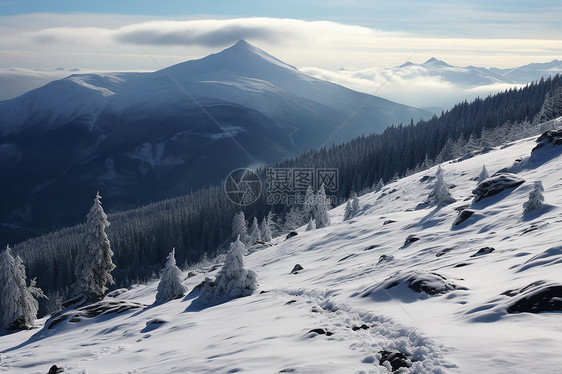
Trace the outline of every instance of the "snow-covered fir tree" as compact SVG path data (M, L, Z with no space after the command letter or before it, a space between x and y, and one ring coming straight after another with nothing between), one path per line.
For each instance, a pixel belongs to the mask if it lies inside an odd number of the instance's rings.
M315 211L316 209L315 218L315 225L317 229L326 227L331 224L330 217L328 212L330 208L330 202L325 193L324 184L319 189L316 195L316 202Z
M311 231L315 229L315 226L314 221L311 216L311 218L309 220L308 225L307 223L306 231Z
M528 214L540 208L544 205L544 195L543 197L544 188L541 181L535 181L534 183L533 190L530 192L528 200L523 205L524 210L524 214Z
M250 239L248 233L247 228L247 224L243 210L239 212L235 214L233 218L232 225L232 233L233 237L238 238L238 236L243 243L248 243Z
M9 330L14 329L28 329L32 327L37 316L38 306L38 302L35 298L45 297L42 291L36 287L35 280L31 280L29 288L26 283L25 265L19 256L13 257L8 246L0 255L0 320L2 327Z
M357 194L355 193L354 193L351 206L352 210L352 216L354 216L359 213L360 207L359 199Z
M292 231L303 225L307 222L304 218L303 212L297 205L293 205L285 216L284 231L287 232Z
M230 246L226 259L214 282L205 281L201 290L201 296L204 301L212 301L214 298L220 300L225 298L229 299L238 297L249 296L257 287L257 273L244 267L244 254L246 251L244 244L237 238Z
M304 198L303 208L302 209L302 214L304 219L304 223L308 221L310 217L315 218L317 205L314 192L312 186L309 186L306 191Z
M182 284L182 273L176 265L175 254L175 247L167 257L167 261L165 267L162 272L162 276L158 285L157 289L156 302L161 303L173 300L184 296L188 289Z
M75 270L76 281L73 286L74 295L83 295L90 301L98 301L103 299L106 289L106 284L113 284L114 282L111 272L115 267L112 261L113 253L110 246L110 242L105 231L109 224L101 203L101 197L98 192L94 200L94 203L87 216L83 246L80 250L76 261Z
M273 236L272 232L271 227L270 215L268 214L267 216L262 219L260 226L261 239L265 242L268 242L272 240Z
M456 201L451 195L449 191L448 187L444 179L444 174L443 170L439 164L437 171L435 175L436 182L434 188L430 194L428 198L428 202L435 205L442 206L450 204Z
M349 220L353 215L352 207L350 199L349 201L348 199L345 207L344 210L344 221Z
M489 177L489 174L485 165L483 165L483 166L478 179L478 183L480 183L486 179L490 178Z
M381 191L384 186L384 183L382 179L383 178L379 179L377 184L373 186L372 190L374 191L372 192L376 192Z
M256 217L254 217L250 231L250 236L249 245L253 245L257 243L262 241L260 229L258 223L258 221Z

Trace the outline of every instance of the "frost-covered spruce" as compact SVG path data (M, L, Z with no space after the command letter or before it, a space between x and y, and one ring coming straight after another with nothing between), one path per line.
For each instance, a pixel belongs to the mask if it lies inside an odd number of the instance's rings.
M86 229L83 245L78 254L75 267L75 271L76 281L73 286L74 295L83 295L90 301L94 302L103 299L106 289L106 284L113 284L114 280L110 273L115 267L112 261L113 253L110 246L110 242L105 231L109 224L107 217L103 210L101 202L101 197L98 192L94 200L94 203L87 216Z
M314 221L311 216L311 218L309 220L308 225L307 223L306 231L310 231L315 229Z
M376 185L373 186L373 191L376 192L380 191L384 187L384 183L381 177Z
M304 219L303 211L297 206L293 205L285 216L284 230L287 232L292 231L303 225L307 222Z
M185 295L187 288L182 283L182 273L176 265L175 254L175 247L168 256L165 268L163 269L162 276L158 285L157 290L156 301L161 303L180 298Z
M330 207L330 202L325 193L324 185L322 185L318 191L316 195L316 206L315 225L317 229L326 227L331 224L330 217L328 211Z
M317 204L312 186L309 186L306 191L302 210L303 217L306 223L308 221L310 217L315 218L316 214Z
M270 220L270 216L268 215L262 219L260 226L261 239L266 242L268 242L272 240L272 232L270 227L271 223Z
M250 230L250 234L249 245L253 245L257 243L262 241L261 234L259 227L258 222L256 217L254 217L252 225Z
M7 247L0 255L0 320L2 327L9 330L18 329L28 329L32 327L36 318L38 309L38 303L36 298L45 297L42 291L35 286L35 280L31 280L29 288L26 284L25 266L19 256L13 257L9 247Z
M352 203L352 216L354 216L359 213L360 208L359 199L357 193L354 193Z
M243 243L248 243L250 239L248 234L247 227L247 223L245 217L244 212L240 211L240 212L234 215L232 223L232 234L234 238L239 237Z
M229 251L224 264L217 276L215 282L215 286L211 288L206 288L202 290L202 296L207 299L212 299L212 296L219 298L236 298L250 295L257 287L257 273L244 267L244 254L246 250L244 244L237 238L230 246ZM203 293L207 293L212 291L213 295L203 295Z
M483 165L481 172L478 179L478 183L480 183L486 179L490 178L489 177L489 174L487 170L485 165Z
M348 200L344 209L344 221L349 220L352 216L353 215L352 210L351 202L352 201Z
M444 180L443 169L439 166L435 176L436 180L435 185L433 190L428 197L428 202L440 206L447 205L452 203L456 201L451 195L447 186Z
M524 210L524 214L527 214L540 208L544 205L544 195L543 197L544 188L541 181L535 181L534 184L533 190L530 192L528 201L526 201L523 205Z

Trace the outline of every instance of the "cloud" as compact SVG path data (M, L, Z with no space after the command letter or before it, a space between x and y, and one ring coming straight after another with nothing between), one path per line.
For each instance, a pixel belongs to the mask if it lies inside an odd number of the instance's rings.
M351 88L358 91L383 97L390 100L416 107L437 107L443 109L447 109L459 102L466 100L470 101L478 97L484 97L520 85L500 83L471 86L466 84L454 83L440 76L430 75L420 66L414 66L403 70L376 68L357 70L348 70L342 69L334 71L312 67L300 68L306 74Z

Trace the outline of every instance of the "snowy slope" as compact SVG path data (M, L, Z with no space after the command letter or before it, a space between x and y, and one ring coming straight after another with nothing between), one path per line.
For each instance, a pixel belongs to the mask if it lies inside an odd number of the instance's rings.
M45 373L52 364L64 367L68 373L154 373L258 373L283 372L306 373L384 373L389 371L378 364L382 350L397 350L411 357L413 366L404 372L426 373L559 373L562 341L560 312L507 314L506 308L514 298L500 294L540 281L561 283L562 253L560 245L562 194L562 147L545 146L531 155L537 139L531 137L461 161L442 164L446 182L456 185L450 190L456 202L446 207L417 209L432 189L435 168L407 177L386 186L381 191L360 197L361 211L352 219L343 223L344 205L331 210L332 226L308 232L301 228L298 236L289 239L277 238L270 247L252 249L245 266L258 272L260 288L251 296L201 310L192 304L194 295L158 306L73 323L63 322L51 330L40 330L43 319L34 330L0 337L0 372ZM520 186L474 203L472 191L483 164L492 173L507 167L526 182ZM445 294L430 296L414 292L403 283L387 289L383 288L404 275L438 273L457 287ZM543 181L547 208L529 217L521 216L534 180ZM154 302L157 282L135 287L115 298L149 304ZM476 213L461 225L454 227L458 207L469 204ZM208 273L199 273L184 280L190 291L206 277L217 273L215 269ZM495 247L492 253L473 256L480 248ZM289 274L297 262L305 268L296 274ZM420 240L404 244L409 235L414 235ZM308 332L320 328L332 335ZM146 325L155 318L165 323ZM428 276L439 287L439 278Z

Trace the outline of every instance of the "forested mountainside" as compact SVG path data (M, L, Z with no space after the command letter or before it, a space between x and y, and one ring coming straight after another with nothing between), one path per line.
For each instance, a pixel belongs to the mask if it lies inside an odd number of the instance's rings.
M330 167L339 169L340 187L334 194L340 202L345 200L352 191L366 190L380 181L387 183L392 179L466 153L479 152L485 148L539 133L554 124L544 121L562 115L562 78L558 75L518 89L514 89L485 98L459 104L450 110L427 121L390 127L381 134L360 137L346 143L316 150L297 158L279 163L274 167L285 168L301 167L314 168ZM114 261L118 268L113 273L117 287L128 286L133 282L146 280L159 270L171 249L175 247L178 264L197 261L206 253L210 256L218 253L231 238L231 224L233 215L241 209L228 199L221 186L214 186L188 195L152 204L133 210L109 215L110 226L108 232L115 254ZM19 243L13 250L24 259L30 278L37 277L38 284L53 300L69 294L69 287L73 281L74 259L81 244L83 227L79 225ZM299 222L283 222L288 209L287 205L269 205L263 193L256 202L242 209L248 218L254 217L263 218L270 210L277 214L278 231L286 230ZM266 168L258 171L265 182Z

